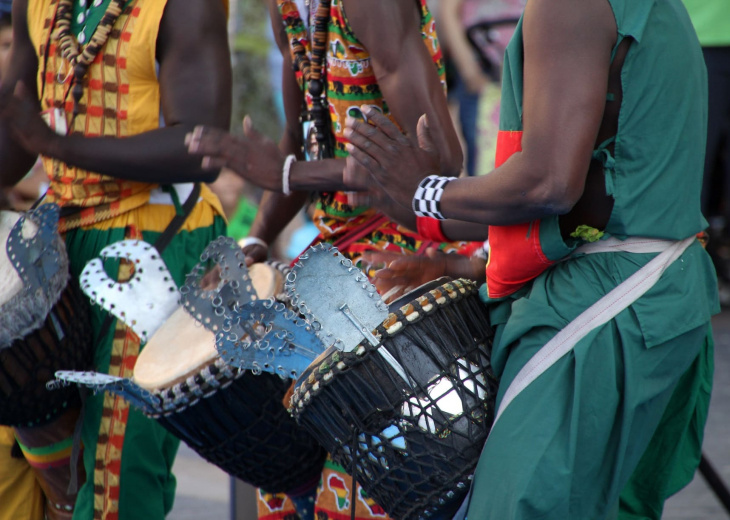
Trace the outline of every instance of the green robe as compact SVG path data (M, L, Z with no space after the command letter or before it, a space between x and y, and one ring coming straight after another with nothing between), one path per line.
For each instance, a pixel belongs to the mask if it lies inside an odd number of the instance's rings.
M719 310L715 277L711 261L699 243L693 243L646 294L606 324L592 331L515 399L495 426L478 464L468 515L469 519L543 519L660 518L664 499L690 481L699 459L712 379L712 340L709 317ZM676 240L695 235L706 226L700 207L706 115L706 75L698 42L680 0L609 0L618 25L618 40L633 39L622 69L623 98L613 153L603 145L593 155L604 165L607 192L616 200L605 234L619 238L639 236ZM534 279L500 300L486 298L496 330L492 361L501 381L498 402L517 373L546 342L578 315L653 258L653 254L601 253L579 256L545 267ZM512 142L522 130L522 26L521 22L506 53L501 128ZM556 260L579 244L564 244L554 218L540 222L539 231L534 237L548 260ZM507 247L528 237L508 233L500 245Z

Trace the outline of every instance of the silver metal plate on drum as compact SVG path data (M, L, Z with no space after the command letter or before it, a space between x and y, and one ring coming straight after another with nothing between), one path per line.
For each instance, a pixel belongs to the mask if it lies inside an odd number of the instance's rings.
M87 263L80 277L81 288L89 296L91 300L122 321L137 334L142 341L146 342L178 307L179 293L170 273L156 248L149 243L139 240L124 240L105 247L100 253L100 258L96 258ZM105 270L102 259L122 258L134 264L134 274L129 281L120 283L112 279Z
M138 408L147 415L153 415L163 413L159 397L135 384L132 380L96 372L62 371L57 371L55 375L56 381L52 381L47 385L50 390L55 389L57 381L68 383L77 384L93 390L94 392L107 391L124 398L132 405Z
M273 373L287 378L296 379L325 349L316 333L315 326L300 318L283 304L270 299L253 301L237 308L226 322L223 332L219 333L216 338L216 347L222 359L229 364L259 373L263 371Z
M69 280L68 261L64 243L58 232L59 207L54 204L45 204L36 209L21 214L13 226L8 232L5 247L6 257L19 279L22 289L3 301L0 317L0 348L10 345L14 340L22 338L41 327L46 317L58 300L66 287Z
M201 260L186 277L185 283L180 290L182 304L191 316L208 329L217 334L222 330L226 319L237 306L241 306L258 299L246 263L245 255L233 238L221 236L209 244L201 255ZM220 279L215 287L211 289L202 287L202 283L210 271L211 264L219 269Z
M56 204L47 204L22 214L16 224L10 232L6 246L7 254L16 270L24 281L25 286L29 288L30 293L45 288L47 283L59 269L59 259L53 246L58 234L58 221L60 209ZM26 223L28 219L37 225L37 231L29 236Z
M320 244L311 248L303 254L288 276L286 287L294 304L309 321L320 323L321 329L317 333L325 346L333 345L340 350L353 351L364 338L376 347L379 341L371 332L388 317L388 309L365 274L329 244Z

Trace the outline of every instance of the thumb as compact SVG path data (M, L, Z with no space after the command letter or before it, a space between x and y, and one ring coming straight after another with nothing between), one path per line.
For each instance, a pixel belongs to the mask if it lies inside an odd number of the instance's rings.
M243 127L244 135L248 138L254 140L260 140L262 136L258 131L254 129L252 120L250 116L246 115L243 120Z
M28 92L27 88L22 80L21 80L16 83L16 84L14 88L14 96L21 99L27 96Z
M441 254L439 250L437 248L433 247L428 247L425 252L425 256L430 259L434 259L435 258Z
M425 151L432 153L437 153L438 151L434 143L428 123L426 114L423 114L419 119L417 126L417 134L419 147Z

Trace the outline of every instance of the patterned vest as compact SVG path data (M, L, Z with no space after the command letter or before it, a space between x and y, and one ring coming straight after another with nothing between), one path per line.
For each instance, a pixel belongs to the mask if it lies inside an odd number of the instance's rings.
M386 115L390 113L377 82L368 51L359 41L349 25L341 0L332 0L328 30L328 39L326 59L326 88L335 146L335 157L348 157L345 148L347 141L343 134L346 116L362 118L360 108L364 105L373 105L380 108ZM353 207L347 204L346 196L343 192L321 194L313 220L322 233L325 240L330 240L348 229L355 227L375 215L375 211L364 207ZM434 20L427 6L426 0L414 0L421 13L421 31L423 39L445 87L445 72L441 50L436 33ZM311 57L311 48L308 36L302 25L293 23L301 17L295 2L288 0L278 0L279 9L289 39L295 38L302 42ZM297 79L304 90L305 86L301 73L297 72ZM306 93L307 106L312 107L311 97Z
M61 56L59 47L52 35L58 0L29 0L28 12L30 36L39 60L38 93L43 111L53 108L62 109L70 132L90 137L127 137L158 128L160 119L160 95L156 72L155 52L158 31L166 0L132 0L119 17L104 47L90 66L84 82L84 91L72 129L73 104L70 92L71 86L70 64ZM44 157L43 162L51 183L46 200L65 206L95 207L97 215L92 220L112 217L144 204L149 198L149 191L156 185L119 179L74 167L55 159Z

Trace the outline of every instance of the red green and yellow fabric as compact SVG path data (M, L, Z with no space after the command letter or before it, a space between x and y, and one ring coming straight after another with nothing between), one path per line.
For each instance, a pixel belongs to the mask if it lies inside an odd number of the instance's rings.
M90 395L86 402L82 433L84 464L88 479L79 491L74 520L131 520L140 518L163 519L172 507L175 490L175 479L170 470L180 441L155 422L129 406L128 402L111 394ZM96 257L105 246L124 239L141 239L153 244L177 212L173 204L148 204L93 225L71 229L64 235L70 259L72 276L77 277L87 262ZM162 256L177 285L182 285L185 277L198 262L200 253L212 240L225 233L225 223L217 198L203 185L201 198L181 229L164 251ZM119 377L131 377L138 355L143 347L136 334L116 320L103 337L99 338L94 357L93 370ZM119 280L129 279L132 272L129 264L107 259L105 266L107 272L116 273ZM107 313L95 305L92 309L92 330L98 336Z
M56 42L52 37L53 22L58 6L58 0L30 0L27 5L30 36L40 64L37 81L42 110L57 108L64 111L69 131L91 137L127 137L158 128L160 117L160 94L155 65L155 53L158 30L166 1L135 0L127 4L115 25L106 44L89 68L85 88L72 129L73 102L69 92L73 85L69 62L64 59ZM49 202L95 209L104 218L112 217L147 203L153 184L122 180L74 167L52 158L44 157L43 162L51 183L46 197Z
M44 511L44 498L35 474L25 458L13 458L12 449L15 442L15 437L13 429L7 426L0 426L0 505L0 520L43 520L45 516Z
M43 109L60 108L73 132L89 137L123 138L159 128L160 117L160 91L155 65L158 30L166 4L165 0L131 0L117 20L106 44L90 67L77 117L73 120L73 106L68 95L70 85L69 64L61 55L51 31L59 0L28 0L28 15L30 36L39 58L38 93ZM172 508L176 482L170 470L180 441L155 422L129 406L124 400L107 393L89 396L86 403L82 429L83 457L87 480L80 488L73 520L112 520L163 519ZM65 236L72 277L78 277L84 266L108 245L127 238L140 239L153 243L181 209L171 196L169 203L151 202L150 193L159 187L155 184L127 181L80 169L51 158L42 160L51 183L45 201L83 209L60 220L59 229ZM162 256L178 287L199 260L199 255L209 242L225 233L225 221L218 199L203 185L197 204ZM139 338L121 323L114 321L95 347L93 370L121 377L130 377L141 348ZM130 264L107 260L105 268L122 282L132 274ZM92 307L92 332L98 337L107 313L97 307Z
M666 498L690 481L699 460L712 383L712 335L709 318L719 310L715 272L707 253L697 241L671 266L648 292L609 322L594 329L569 352L532 383L510 404L491 433L477 467L468 518L581 518L659 519ZM700 211L706 117L706 76L700 47L681 0L609 0L618 27L617 40L632 39L622 70L623 98L614 150L600 145L593 155L604 167L607 191L616 201L604 235L620 238L645 236L677 241L695 235L707 226ZM484 298L495 333L491 361L500 382L497 404L516 375L543 346L578 315L649 262L656 254L608 253L578 254L559 262L576 245L563 242L555 216L519 226L490 227L490 260ZM520 152L523 126L523 26L521 22L506 52L498 164Z
M344 124L346 117L362 118L361 107L365 105L376 106L390 117L390 112L377 82L368 51L358 39L349 24L342 0L332 0L329 19L326 64L326 91L335 142L335 157L343 158L348 155L345 149ZM317 241L335 242L350 231L377 217L376 211L365 207L354 207L348 204L347 196L344 192L320 193L313 219L321 233ZM341 252L357 264L362 254L369 250L385 250L406 254L414 254L427 245L416 233L385 219L377 228ZM445 88L445 72L442 54L435 28L435 21L428 8L426 0L414 0L414 8L418 8L421 16L421 32L424 44L427 48ZM311 48L306 28L295 2L291 0L278 0L279 10L289 39L301 41L310 56ZM439 244L446 252L457 252L463 243ZM307 86L300 72L296 75L303 90ZM305 95L308 106L312 104L310 95L305 90Z

